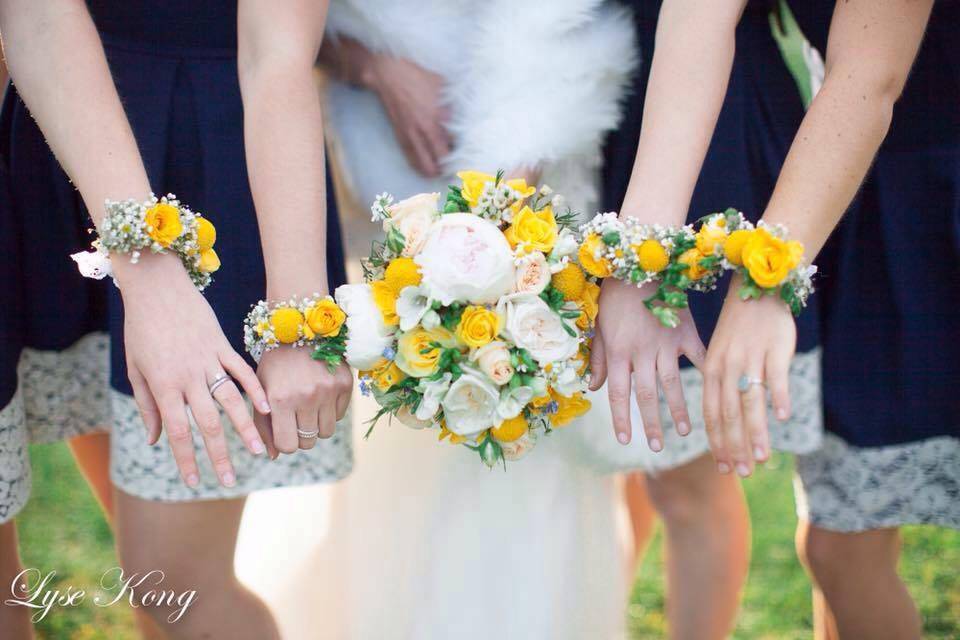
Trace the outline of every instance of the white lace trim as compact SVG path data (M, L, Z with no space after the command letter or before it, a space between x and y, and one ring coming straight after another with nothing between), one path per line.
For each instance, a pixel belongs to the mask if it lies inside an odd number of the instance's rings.
M795 481L798 516L819 527L835 531L853 532L911 524L932 524L960 529L960 439L945 436L904 444L864 448L852 446L836 435L827 433L821 450L797 458L798 477Z
M569 439L568 453L578 462L604 473L635 471L654 473L679 467L701 456L709 450L702 413L703 378L699 371L690 367L681 370L681 380L692 427L691 433L684 437L678 434L664 402L660 404L662 425L664 430L664 448L659 454L650 450L642 426L642 422L637 405L631 401L631 418L634 437L629 445L621 445L614 438L606 388L589 395L594 407L589 413L567 428L578 435ZM775 449L798 454L809 453L819 448L823 437L823 426L821 394L821 352L818 348L795 356L790 368L790 384L792 415L788 422L782 424L771 416L769 421L771 444Z

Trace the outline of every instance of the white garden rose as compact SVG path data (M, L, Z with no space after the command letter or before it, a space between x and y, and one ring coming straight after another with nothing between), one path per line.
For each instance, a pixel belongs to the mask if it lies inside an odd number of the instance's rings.
M552 274L545 255L537 250L527 254L518 260L515 271L515 281L513 289L514 293L527 293L539 295L550 283Z
M432 227L424 246L414 259L420 267L423 278L422 285L428 289L431 297L445 305L449 305L456 301L478 304L492 304L512 290L514 279L514 265L512 251L504 235L494 224L475 215L464 213L444 214Z
M501 421L496 414L499 401L499 390L483 373L470 368L462 367L464 372L450 387L441 403L447 429L458 435L469 437L491 427L499 425Z
M438 205L440 193L423 193L411 197L394 204L387 208L390 217L383 221L384 231L388 231L391 227L396 228L404 237L405 245L401 255L411 257L418 253L426 240L432 226L439 216Z
M471 358L479 368L486 375L497 385L504 385L508 383L514 374L514 369L511 363L511 357L507 345L501 341L493 341L474 351Z
M348 337L346 343L345 359L351 367L363 371L372 369L382 360L384 351L393 345L393 332L383 321L383 316L374 302L371 287L367 284L345 284L335 290L335 300L347 316L346 323L348 330Z
M571 358L578 350L578 338L570 335L565 329L558 314L551 309L539 296L524 294L514 294L501 299L497 306L497 311L506 318L503 334L515 345L528 350L533 358L541 365Z

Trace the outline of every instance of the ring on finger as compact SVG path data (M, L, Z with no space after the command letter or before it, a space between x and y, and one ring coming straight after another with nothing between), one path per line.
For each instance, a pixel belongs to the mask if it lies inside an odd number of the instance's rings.
M762 378L750 376L746 374L742 374L738 380L737 385L738 391L741 393L748 393L753 386L766 386Z
M232 377L222 371L215 378L208 386L208 389L211 396L222 386L227 383L232 381Z
M297 433L300 438L307 439L314 439L318 438L320 431L319 429L308 431L298 428L297 429Z

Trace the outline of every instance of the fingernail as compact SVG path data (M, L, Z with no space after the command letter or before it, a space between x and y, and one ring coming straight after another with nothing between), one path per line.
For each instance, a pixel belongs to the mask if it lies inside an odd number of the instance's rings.
M191 474L187 477L186 481L189 487L194 488L199 485L199 478L197 474Z
M266 413L270 413L271 409L271 408L268 402L264 400L259 405L261 413L266 414Z
M617 438L620 443L625 445L630 442L630 436L625 432L621 432L617 434Z
M757 445L754 450L754 455L756 460L761 461L765 459L765 452L763 448Z
M649 443L651 449L655 452L661 451L662 447L661 441L657 438L652 438Z
M686 436L690 431L690 426L685 422L681 422L677 424L677 429L680 434Z
M719 462L721 463L718 463L718 469L719 473L723 474L727 474L730 472L730 468L728 464L723 462Z
M748 466L744 463L738 463L736 466L736 470L738 474L742 477L747 477L750 473Z
M257 440L253 440L250 444L250 448L255 455L260 455L264 453L265 449L264 445L261 441Z
M778 420L783 421L788 418L788 413L786 409L782 407L776 409L776 416Z
M229 471L222 474L221 478L222 484L226 487L232 487L236 484L236 479L234 473Z

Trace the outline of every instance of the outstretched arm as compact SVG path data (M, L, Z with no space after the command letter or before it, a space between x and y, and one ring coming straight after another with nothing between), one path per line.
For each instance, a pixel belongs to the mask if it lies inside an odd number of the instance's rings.
M643 123L632 174L620 215L634 217L646 223L676 226L684 224L692 196L724 99L735 52L735 31L746 0L664 0L658 20L655 46L644 104ZM599 388L606 379L617 439L625 444L631 440L632 427L630 418L631 374L648 444L656 452L663 448L657 391L658 379L679 434L686 435L690 430L690 422L680 383L678 360L684 354L698 367L702 364L705 351L688 310L682 313L678 328L664 328L642 304L656 289L656 283L639 288L609 277L603 284L600 302L599 327L592 352L593 388Z
M313 70L322 39L328 2L313 0L289 0L280 4L269 0L242 0L239 7L239 77L244 106L244 125L248 171L259 224L267 278L266 296L270 301L327 292L326 228L327 210L323 123L320 97ZM304 351L285 346L265 353L257 370L272 404L271 424L277 449L285 453L314 446L314 438L299 438L296 430L315 432L326 438L334 434L335 421L345 415L351 384L350 372L344 365L333 375Z
M846 0L837 3L829 36L824 84L803 120L789 152L763 220L788 227L791 238L804 243L808 260L816 256L853 198L890 127L893 105L900 95L920 45L934 0ZM721 470L736 469L740 475L750 475L754 459L765 460L768 449L766 406L761 389L754 387L743 395L736 389L741 374L767 381L778 420L788 418L790 411L788 373L796 342L795 326L787 306L771 295L756 301L742 301L737 294L739 283L734 281L710 345L705 372L704 408L711 448Z

